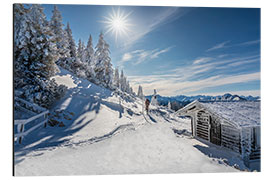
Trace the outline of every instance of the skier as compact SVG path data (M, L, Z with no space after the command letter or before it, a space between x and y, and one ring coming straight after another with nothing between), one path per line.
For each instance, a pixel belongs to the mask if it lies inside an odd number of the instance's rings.
M146 99L145 104L145 108L148 115L149 106L150 102L149 99Z

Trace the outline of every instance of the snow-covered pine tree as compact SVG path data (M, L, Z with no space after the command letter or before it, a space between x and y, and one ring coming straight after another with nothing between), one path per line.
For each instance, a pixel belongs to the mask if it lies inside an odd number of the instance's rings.
M124 91L125 87L125 79L123 70L121 70L120 80L119 83L120 81L120 86L119 86L121 91Z
M67 34L68 46L69 52L70 50L70 54L69 56L73 58L76 58L76 45L72 35L72 29L71 31L70 26L68 22L67 25L67 26L65 30Z
M84 43L82 40L82 54L81 57L82 55L81 60L83 63L86 63L86 48Z
M30 60L29 69L33 74L33 78L36 77L43 79L48 79L58 71L58 67L55 63L58 59L59 56L55 42L56 42L55 38L53 37L53 33L51 29L50 28L48 21L47 21L41 5L35 4L33 5L32 5L29 11L31 19L32 19L32 26L30 27L32 36L31 39L30 43L28 45L29 48L31 53L29 58Z
M109 44L108 44L104 41L105 42L103 51L104 57L105 64L104 62L105 68L105 72L104 81L107 87L111 89L112 89L113 75L113 70L110 56L109 55L110 53L109 48Z
M17 84L15 86L15 90L21 90L20 97L28 101L36 103L44 107L49 107L54 102L56 98L62 95L66 88L63 86L58 87L57 84L50 80L50 77L56 73L58 69L55 62L58 58L58 55L54 37L44 13L41 5L32 5L27 9L22 5L14 5L14 47L15 75L17 79L22 79L23 83ZM19 77L16 75L19 71L21 74Z
M99 39L97 44L95 48L96 49L95 54L95 64L94 69L96 76L97 82L98 84L102 83L105 73L105 69L104 62L106 62L102 59L104 59L103 48L104 50L104 44L103 33L101 32L99 36Z
M171 109L171 102L169 100L168 105L168 109L172 110Z
M138 90L137 96L141 99L142 99L144 95L143 94L143 90L141 85L139 85Z
M119 71L117 67L116 66L114 73L114 77L113 82L115 83L113 83L116 88L118 89L119 87L120 82L119 75Z
M123 82L123 87L122 91L126 92L127 90L127 79L124 75Z
M151 105L158 106L159 105L157 99L157 92L155 88L154 90L154 94L152 96L151 101Z
M131 94L129 81L127 79L126 81L126 92L129 94Z
M107 87L111 88L111 83L113 70L112 69L111 60L109 56L109 45L105 42L102 31L99 36L99 40L97 46L96 44L95 59L95 64L94 69L96 76L96 77L100 84L101 84L105 87Z
M28 57L30 53L27 44L31 41L30 36L30 29L31 23L28 11L30 11L23 6L25 5L19 4L14 4L14 86L15 88L19 88L25 85L27 80L27 73L29 73L29 70L27 65L29 62L28 63L29 58Z
M93 66L94 64L94 59L95 61L94 56L94 52L95 54L92 42L92 37L90 34L85 51L85 57L86 55L85 59L88 65Z
M50 26L54 34L57 49L60 56L60 61L64 61L64 59L69 57L70 55L69 49L68 46L68 40L66 31L63 28L64 24L62 22L62 18L61 14L56 5L55 5L53 10L53 14L50 21Z
M92 82L96 83L94 68L95 64L95 59L93 46L92 41L92 36L90 35L88 40L87 45L84 51L84 57L83 57L85 62L86 70L86 75L87 79L91 81Z
M76 55L77 53L77 58L81 61L82 61L83 51L83 47L81 39L79 39L77 51Z

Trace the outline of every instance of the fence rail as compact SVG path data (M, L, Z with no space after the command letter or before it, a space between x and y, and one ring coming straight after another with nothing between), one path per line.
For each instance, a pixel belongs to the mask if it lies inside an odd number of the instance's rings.
M49 112L48 110L47 110L28 119L24 119L14 120L14 125L17 125L17 132L19 133L14 134L15 141L16 141L21 144L23 137L27 135L34 130L43 125L44 125L45 128L47 125L47 116ZM26 124L35 120L43 116L44 118L41 122L27 130L28 131L24 131L24 128Z

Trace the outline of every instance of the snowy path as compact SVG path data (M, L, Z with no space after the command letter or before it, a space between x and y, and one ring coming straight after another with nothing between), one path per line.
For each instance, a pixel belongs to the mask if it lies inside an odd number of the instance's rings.
M110 174L147 173L216 172L233 172L238 170L226 164L232 165L236 162L240 167L242 165L237 154L225 150L191 138L190 133L190 121L186 119L182 119L173 115L168 109L152 107L148 115L141 113L142 107L141 100L128 98L120 99L109 91L92 84L85 80L74 77L66 71L62 70L62 74L55 78L58 82L67 85L69 88L67 95L56 105L52 111L52 117L64 123L66 127L51 127L40 129L24 140L24 144L20 146L15 146L15 175L63 175Z

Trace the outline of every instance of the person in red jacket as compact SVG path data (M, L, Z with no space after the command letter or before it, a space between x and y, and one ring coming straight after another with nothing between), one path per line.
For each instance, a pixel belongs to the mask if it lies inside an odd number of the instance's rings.
M148 113L149 107L150 102L149 99L146 99L145 104L145 108L147 113Z

